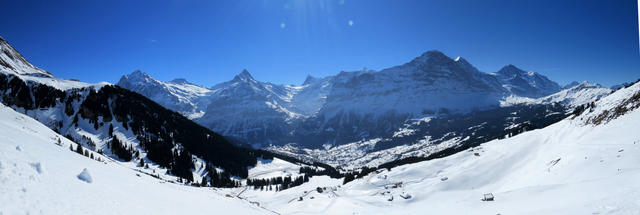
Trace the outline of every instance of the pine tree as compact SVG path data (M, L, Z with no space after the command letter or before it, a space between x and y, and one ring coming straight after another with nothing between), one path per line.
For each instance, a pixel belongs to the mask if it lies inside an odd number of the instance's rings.
M139 165L140 167L144 167L145 165L144 158L141 158L140 161Z
M83 148L79 143L76 149L76 152L79 154L83 155L84 150L83 149Z
M74 116L73 123L76 128L78 125L78 114L75 114Z
M69 149L72 151L74 151L73 146L71 143Z
M343 184L345 184L349 182L354 180L355 179L355 175L354 177L353 173L346 173L344 177Z
M115 136L114 136L111 142L111 151L117 156L125 161L131 161L132 158L131 151L127 150L127 147L119 141L117 137Z
M113 126L114 125L110 124L108 132L109 132L108 135L109 133L109 137L113 137Z

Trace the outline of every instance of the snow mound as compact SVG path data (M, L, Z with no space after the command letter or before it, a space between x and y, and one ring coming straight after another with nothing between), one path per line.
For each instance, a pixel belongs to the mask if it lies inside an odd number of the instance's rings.
M78 175L77 176L78 179L85 182L90 183L94 182L87 168L84 168L82 172Z
M43 168L41 164L42 163L36 162L34 163L32 163L30 164L35 171L39 174L43 174L44 170L43 172Z

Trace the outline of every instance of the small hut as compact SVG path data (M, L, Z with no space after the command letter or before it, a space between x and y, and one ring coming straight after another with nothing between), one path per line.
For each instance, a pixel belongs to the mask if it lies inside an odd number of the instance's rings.
M492 193L486 193L488 194L484 194L482 201L494 201L494 197Z

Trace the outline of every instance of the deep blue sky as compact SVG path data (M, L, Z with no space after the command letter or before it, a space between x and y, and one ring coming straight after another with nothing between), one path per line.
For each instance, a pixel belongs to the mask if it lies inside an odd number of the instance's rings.
M637 0L543 0L529 1L495 0L441 1L419 0L271 0L185 1L78 0L74 1L0 0L0 34L34 64L62 78L75 78L89 82L107 81L116 83L120 76L139 69L163 80L181 77L198 84L209 86L231 79L245 67L256 79L275 83L300 84L308 74L315 76L333 75L342 70L347 71L366 68L377 70L404 63L428 50L437 49L452 57L463 56L483 72L494 72L507 64L513 64L523 69L539 72L562 84L575 80L594 81L608 86L622 82L635 80L640 77L640 52L638 46Z

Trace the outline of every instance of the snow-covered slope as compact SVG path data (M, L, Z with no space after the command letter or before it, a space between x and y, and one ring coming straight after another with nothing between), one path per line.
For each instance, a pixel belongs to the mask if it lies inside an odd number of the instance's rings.
M12 71L14 74L41 77L53 77L50 73L44 70L40 69L36 67L30 63L16 50L5 40L0 36L0 67L4 71Z
M157 102L167 108L178 112L191 119L200 117L204 114L204 110L209 103L209 101L206 97L212 91L207 88L190 83L183 79L176 79L170 82L163 82L155 79L149 75L138 70L128 75L123 76L117 84L122 87L139 93Z
M0 73L21 77L22 80L40 83L57 88L57 89L64 90L75 88L90 87L99 88L106 85L110 83L103 82L96 84L90 84L77 81L56 78L48 72L35 66L30 63L16 50L5 40L0 36Z
M631 87L620 90L594 103L594 107L573 118L568 118L545 128L531 131L506 139L491 141L474 148L444 158L396 167L389 171L384 169L341 186L339 181L319 178L305 185L281 192L249 191L241 195L252 201L256 201L282 214L492 214L640 214L640 206L640 158L640 135L637 131L640 121L640 82ZM591 119L595 116L614 112L622 107L627 107L624 113L595 125ZM483 194L493 193L494 201L481 201ZM322 192L316 192L315 187L328 187Z
M585 81L566 89L560 91L551 95L535 99L531 98L523 97L512 95L503 99L501 102L501 106L508 106L516 104L543 104L556 103L564 105L569 109L572 108L595 101L611 93L611 89L600 86L602 85L589 83Z
M199 188L170 183L130 169L119 162L111 160L94 152L95 156L105 160L101 162L83 156L69 150L69 145L77 146L40 123L1 104L0 105L0 163L0 214L217 214L221 213L256 214L274 214L240 199L225 197L227 191L208 188ZM81 176L81 172L87 172Z
M290 102L293 94L286 86L267 83L257 81L250 75L248 71L244 70L230 81L222 83L212 87L212 93L208 98L211 103L204 111L205 113L201 118L195 119L195 121L215 131L242 139L251 143L261 142L266 143L270 142L271 138L279 137L285 134L289 129L289 123L291 120L303 117L300 113L291 108Z
M259 179L277 177L283 176L284 177L288 176L295 177L302 175L299 173L301 164L295 164L276 158L273 159L260 159L256 165L256 166L249 168L249 178L254 179Z

